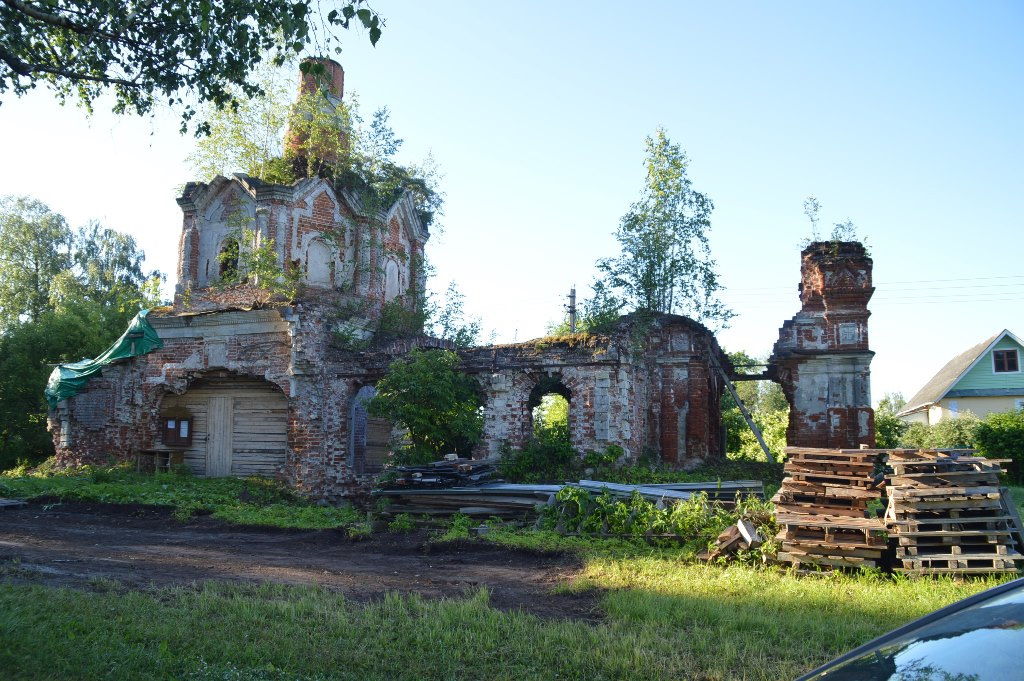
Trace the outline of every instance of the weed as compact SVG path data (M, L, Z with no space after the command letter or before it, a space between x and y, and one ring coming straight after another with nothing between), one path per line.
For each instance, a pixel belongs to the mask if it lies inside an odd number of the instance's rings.
M359 541L367 539L372 536L372 529L370 523L365 521L361 521L347 526L346 533L349 539L353 541Z
M470 516L460 513L456 513L451 517L447 528L437 539L444 541L463 539L468 539L470 536L470 529L473 525L473 520Z
M388 531L396 533L407 533L412 532L415 528L415 523L410 513L398 513L388 525Z
M186 522L198 513L211 513L214 517L234 524L315 529L341 527L357 521L362 517L350 509L314 506L278 482L262 478L198 478L180 469L152 475L139 474L124 465L59 470L45 463L34 470L22 469L7 472L0 478L4 495L29 500L42 497L54 497L64 501L80 501L102 503L135 504L170 507L175 520Z

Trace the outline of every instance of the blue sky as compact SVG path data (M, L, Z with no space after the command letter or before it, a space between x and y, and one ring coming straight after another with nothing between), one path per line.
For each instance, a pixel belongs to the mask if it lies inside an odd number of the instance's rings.
M660 124L690 155L690 178L715 204L711 242L728 302L739 315L719 339L727 349L767 355L783 321L798 311L799 242L811 232L801 204L812 193L822 202L822 224L851 219L866 238L876 265L871 325L873 399L897 390L909 397L950 357L1005 328L1024 334L1024 169L1024 76L1024 4L1008 2L768 3L415 2L379 0L373 4L388 22L376 49L357 32L345 37L346 90L358 92L365 111L388 105L408 161L433 153L445 172L446 213L428 251L437 269L436 289L454 279L466 295L468 306L500 340L531 339L560 316L570 285L586 296L596 258L615 254L614 228L641 188L644 139ZM152 266L174 275L180 221L173 190L191 176L185 161L192 140L179 136L173 112L146 119L112 117L102 101L91 119L75 107L59 108L45 89L18 100L5 95L0 116L5 163L0 164L0 192L35 195L78 224L92 217L136 235Z

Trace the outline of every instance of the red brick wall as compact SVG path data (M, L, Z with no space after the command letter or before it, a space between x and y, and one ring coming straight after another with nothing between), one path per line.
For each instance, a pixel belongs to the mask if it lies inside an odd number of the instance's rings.
M819 242L810 245L802 253L800 290L802 307L796 316L784 323L770 361L769 373L781 384L790 406L787 442L790 446L854 448L863 445L875 446L874 418L869 389L871 352L869 348L867 304L874 290L872 283L872 262L861 244L854 242Z

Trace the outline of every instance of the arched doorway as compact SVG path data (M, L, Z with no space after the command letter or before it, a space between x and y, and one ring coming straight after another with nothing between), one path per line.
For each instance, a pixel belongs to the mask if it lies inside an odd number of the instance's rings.
M387 419L370 416L366 405L376 394L375 387L367 385L360 388L352 400L350 412L350 444L349 464L354 475L370 475L382 472L391 452L391 437L393 429L393 423Z
M287 434L288 400L278 387L264 380L238 376L225 372L205 377L197 381L182 395L165 395L160 408L161 414L189 415L192 431L191 442L182 449L184 462L195 475L212 477L233 476L275 476L285 463L288 449Z

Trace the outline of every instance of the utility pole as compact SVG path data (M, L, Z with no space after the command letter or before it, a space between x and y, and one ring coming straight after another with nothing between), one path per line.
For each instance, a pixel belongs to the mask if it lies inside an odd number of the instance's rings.
M576 292L574 284L570 291L569 298L569 304L568 309L569 317L570 333L576 334L577 311L576 306Z

